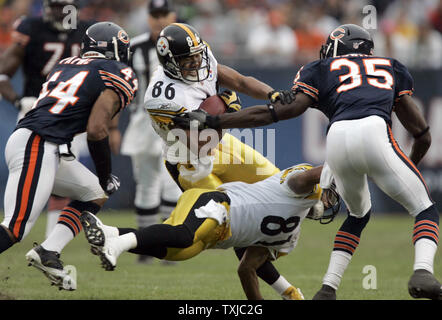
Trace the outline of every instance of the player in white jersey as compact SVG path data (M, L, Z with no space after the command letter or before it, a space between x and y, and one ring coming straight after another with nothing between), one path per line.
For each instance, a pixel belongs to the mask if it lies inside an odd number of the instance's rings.
M238 271L247 299L262 299L257 283L256 271L266 260L273 260L287 254L296 246L299 236L301 223L305 217L322 218L325 210L339 203L339 197L332 186L325 193L319 184L322 170L322 166L314 168L306 164L300 164L254 184L234 182L221 185L217 190L199 189L191 189L184 192L171 216L163 224L155 225L139 230L106 226L92 214L85 212L82 216L82 221L88 241L92 246L93 251L100 257L103 267L109 271L115 269L118 256L126 251L138 254L145 254L172 261L190 259L206 249L225 249L233 247L248 248L241 261ZM333 210L332 218L338 211ZM298 298L303 298L299 292Z
M292 97L284 92L276 92L268 85L252 77L247 77L224 65L218 64L208 45L204 43L196 30L191 26L179 23L173 23L162 30L156 45L156 52L161 65L151 77L145 97L145 107L151 117L154 128L161 138L167 143L164 149L167 169L177 183L183 191L192 188L214 189L223 183L237 181L252 183L260 181L280 171L272 163L252 148L230 135L224 135L222 142L213 150L213 154L202 159L187 160L187 147L183 145L177 149L184 152L177 155L174 151L179 144L173 137L168 139L168 135L173 127L172 117L180 113L197 109L204 99L217 94L218 85L226 88L244 93L258 99L272 98L272 102L278 100L284 103L289 103L286 99ZM278 292L284 292L293 288L277 271L269 261L262 265L258 272L258 276ZM242 107L235 92L225 90L220 96L228 107L227 112L237 111ZM245 250L239 249L235 251L240 260Z
M218 85L229 89L220 94L227 107L227 112L238 111L241 107L240 102L235 92L230 90L238 91L258 99L267 99L271 97L282 101L291 95L286 95L282 92L276 92L268 85L252 77L247 77L228 67L217 62L209 47L201 38L196 30L190 25L179 23L173 23L162 30L157 42L157 54L161 65L153 75L145 95L145 107L152 119L152 124L157 133L162 137L166 145L164 150L167 168L182 189L197 188L214 189L223 183L235 181L240 181L251 183L265 179L279 171L273 164L252 148L244 144L229 134L225 134L221 142L212 150L212 154L192 158L186 144L181 146L173 134L174 125L172 119L176 115L198 109L205 99L218 93ZM239 164L234 164L233 159L241 159Z

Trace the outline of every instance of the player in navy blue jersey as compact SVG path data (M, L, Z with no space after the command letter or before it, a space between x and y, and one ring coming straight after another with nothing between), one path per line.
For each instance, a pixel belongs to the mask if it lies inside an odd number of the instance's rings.
M111 155L108 136L111 120L133 100L138 87L135 73L128 65L130 40L126 32L114 23L108 22L100 22L88 28L83 38L80 57L74 56L61 60L49 74L33 107L18 124L6 145L5 156L9 171L8 180L5 193L5 217L0 227L0 253L22 239L28 234L44 207L51 194L69 198L73 200L63 209L58 222L49 236L42 244L35 247L25 255L29 263L42 271L59 289L76 290L76 283L59 259L60 254L65 245L81 231L80 215L82 211L98 212L109 196L119 188L119 179L112 174ZM75 135L86 131L88 147L96 169L96 176L77 160L70 150L70 145Z
M70 10L74 8L78 11L77 0L43 0L43 15L39 17L20 17L14 24L12 34L12 45L0 56L0 94L18 108L18 116L20 120L32 106L38 96L46 77L59 60L72 56L78 56L80 52L81 39L85 32L92 22L77 19L73 25L63 11L65 7ZM51 196L48 202L47 223L46 233L49 234L58 219L60 211L69 201L70 199ZM23 74L23 86L22 93L18 94L12 87L9 78L13 76L21 66ZM76 138L76 142L85 138L83 135ZM63 24L65 18L67 23Z
M344 272L359 243L361 234L369 219L371 210L371 201L367 180L369 176L388 195L402 205L415 219L413 242L415 249L414 272L408 283L408 289L411 296L417 298L442 299L442 287L433 274L433 264L438 242L439 224L439 215L423 178L416 166L426 153L431 143L431 135L426 121L411 97L413 90L413 80L407 69L397 60L373 55L374 44L369 33L359 26L348 24L336 28L330 35L320 51L320 59L301 68L295 77L291 100L284 104L272 101L265 106L250 107L235 113L212 117L198 110L173 119L176 124L188 129L192 120L196 121L199 129L212 128L244 128L255 127L299 116L310 107L321 110L330 120L327 132L326 162L325 167L329 166L334 176L338 191L347 206L348 216L337 233L328 269L321 288L313 299L336 299L336 292ZM392 134L391 125L391 115L393 111L406 129L414 138L411 154L407 157L400 149Z

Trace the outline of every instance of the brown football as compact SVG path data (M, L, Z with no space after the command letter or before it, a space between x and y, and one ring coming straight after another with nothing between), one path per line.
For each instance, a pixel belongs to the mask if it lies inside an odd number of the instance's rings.
M207 112L208 114L213 115L218 115L222 114L226 112L226 105L222 99L217 95L213 95L215 96L211 96L206 99L201 103L199 108Z

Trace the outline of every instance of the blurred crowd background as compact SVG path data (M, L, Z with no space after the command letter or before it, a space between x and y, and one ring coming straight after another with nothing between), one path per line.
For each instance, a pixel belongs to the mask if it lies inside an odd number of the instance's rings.
M320 46L332 30L340 24L351 23L361 25L364 18L363 8L368 5L375 6L377 15L377 28L370 31L374 37L376 54L396 58L409 67L415 69L442 69L442 0L220 0L175 0L174 4L180 21L188 23L196 27L204 38L211 46L219 61L232 66L254 64L262 67L271 66L299 65L317 59ZM147 0L79 0L80 10L80 18L99 21L113 21L126 29L132 37L148 30L147 19ZM8 46L13 22L21 15L41 15L42 0L0 0L0 52Z

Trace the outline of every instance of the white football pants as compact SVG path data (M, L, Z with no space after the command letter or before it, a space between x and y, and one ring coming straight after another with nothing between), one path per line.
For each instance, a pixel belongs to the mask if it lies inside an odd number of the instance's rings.
M133 169L133 173L136 184L135 205L137 208L146 209L151 209L159 206L162 200L170 202L177 202L182 192L177 185L168 172L163 161L161 154L153 155L144 153L140 153L135 155L131 156Z
M86 202L107 197L102 189L96 176L77 160L67 161L59 158L58 145L47 141L43 141L41 137L27 129L22 128L15 131L8 140L5 150L5 157L9 172L4 201L5 217L2 224L10 230L19 241L28 234L47 202L51 194Z
M376 185L390 197L401 204L411 215L415 216L433 204L427 187L420 173L412 162L400 149L392 134L391 129L381 117L371 116L363 119L339 121L332 124L327 136L326 161L332 170L339 193L353 216L360 217L364 216L371 208L371 200L368 186L367 177L372 178Z

